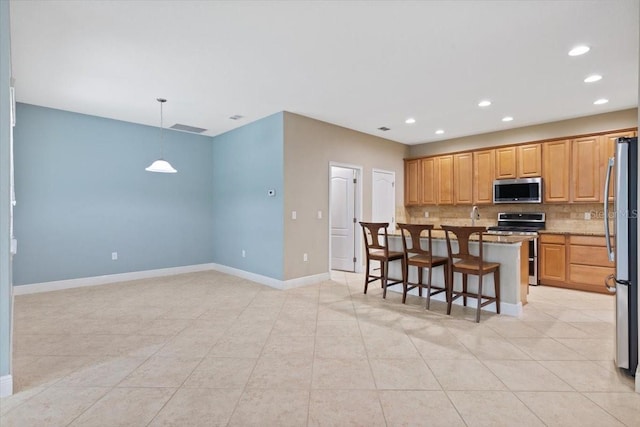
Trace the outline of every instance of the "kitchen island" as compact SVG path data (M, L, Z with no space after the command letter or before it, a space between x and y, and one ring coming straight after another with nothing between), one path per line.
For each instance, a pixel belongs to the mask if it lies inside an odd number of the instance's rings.
M490 235L484 234L483 239L483 249L485 261L500 263L500 282L501 314L513 316L518 316L522 313L523 307L527 303L528 283L528 262L529 254L528 244L523 244L536 236L514 236ZM443 230L433 230L432 235L432 244L434 256L447 256L446 238ZM402 238L399 232L389 234L389 244L390 250L403 251ZM493 296L493 275L491 274L483 277L483 291L488 295ZM398 278L402 277L400 262L390 262L389 267L389 277ZM444 284L444 279L443 267L434 268L433 283ZM470 252L478 254L478 240L477 235L470 240ZM477 290L477 277L469 275L468 284L470 290ZM460 274L454 274L454 290L461 287L462 278ZM417 272L415 268L409 270L409 281L417 281ZM468 298L468 306L476 307L476 299ZM445 294L437 294L433 299L445 301ZM491 304L482 309L495 312L495 304ZM452 240L453 251L457 251L457 242ZM462 304L462 298L455 300L453 304ZM389 287L389 290L401 291L399 287ZM427 239L423 238L423 248L427 245ZM417 289L413 289L410 294L417 295Z

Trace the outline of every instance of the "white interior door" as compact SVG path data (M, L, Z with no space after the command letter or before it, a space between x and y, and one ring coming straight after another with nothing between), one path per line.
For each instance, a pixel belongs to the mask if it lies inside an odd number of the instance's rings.
M389 222L389 231L395 230L395 172L373 169L372 194L372 222Z
M331 169L330 210L331 220L331 269L355 272L355 226L358 225L354 222L355 216L355 206L356 170L342 167L332 166Z

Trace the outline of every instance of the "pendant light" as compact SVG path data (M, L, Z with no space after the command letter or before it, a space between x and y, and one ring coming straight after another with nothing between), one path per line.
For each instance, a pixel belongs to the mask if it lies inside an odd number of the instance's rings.
M164 134L163 125L163 105L167 100L162 98L157 98L157 100L160 104L160 122L161 126L160 135L160 142L161 154L160 158L152 163L149 167L145 168L145 170L150 172L169 173L175 173L178 171L172 167L170 163L163 159L163 138Z

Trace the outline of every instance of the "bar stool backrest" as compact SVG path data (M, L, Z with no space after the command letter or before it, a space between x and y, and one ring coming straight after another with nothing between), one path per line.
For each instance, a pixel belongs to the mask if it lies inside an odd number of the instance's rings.
M430 259L432 258L432 231L435 225L429 224L404 224L398 223L398 226L401 230L403 239L402 239L404 251L407 256L414 254L417 255L423 255ZM426 250L422 245L421 239L423 231L427 231L428 240Z
M368 254L373 250L380 250L384 251L384 255L388 257L388 239L387 228L390 224L388 223L359 222L363 228L363 232L367 254ZM380 237L381 233L384 236L383 243L380 243Z
M483 259L483 234L486 230L486 227L474 226L453 226L441 225L441 227L445 232L449 257L451 260L456 259L481 263ZM479 234L479 253L477 256L470 253L469 248L469 243L470 237L474 234ZM451 243L450 233L454 234L458 242L458 252L453 254Z

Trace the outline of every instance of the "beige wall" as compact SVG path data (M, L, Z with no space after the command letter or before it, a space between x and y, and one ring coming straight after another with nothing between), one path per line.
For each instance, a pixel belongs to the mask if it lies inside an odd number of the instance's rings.
M396 205L404 210L404 169L403 160L407 155L407 146L402 144L291 113L284 112L284 179L285 185L284 198L285 246L284 263L284 280L328 272L329 262L329 231L328 227L329 191L329 162L336 162L363 167L362 220L371 220L372 168L394 171L396 178ZM297 213L297 220L291 220L291 213L294 209ZM323 219L317 219L317 210L323 210ZM308 253L309 262L303 262L303 253Z
M472 150L485 147L505 145L593 133L634 127L638 126L638 108L567 120L478 135L410 146L408 157L420 157L460 151Z

